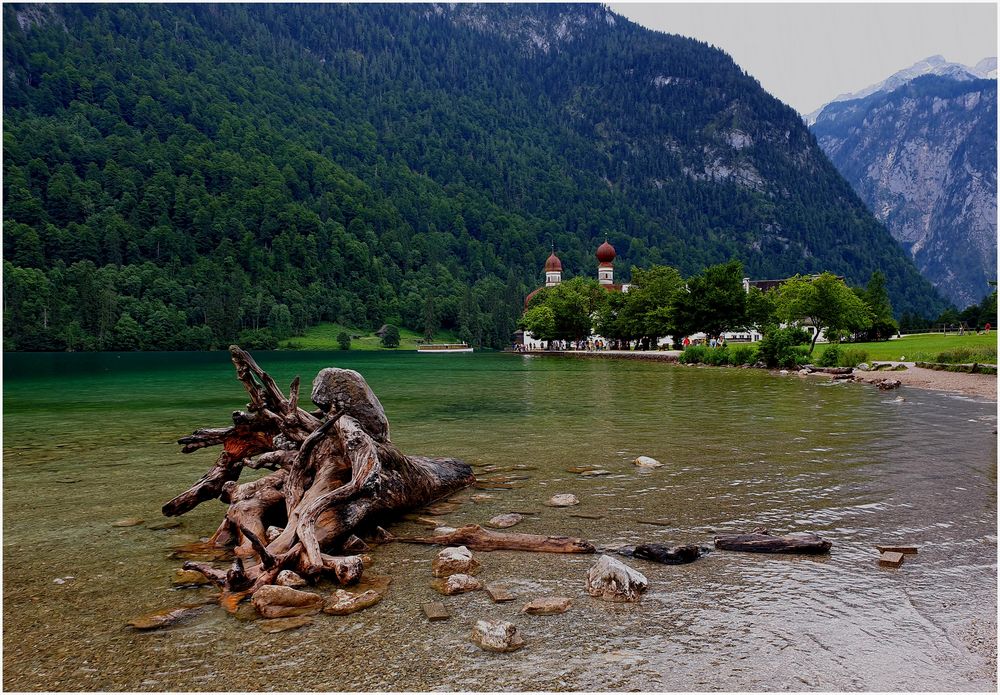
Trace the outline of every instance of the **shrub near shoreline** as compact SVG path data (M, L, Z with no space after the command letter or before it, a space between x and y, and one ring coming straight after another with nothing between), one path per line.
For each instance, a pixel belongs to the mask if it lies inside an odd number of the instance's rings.
M843 345L837 344L830 344L820 356L817 362L818 366L825 367L856 367L857 365L868 361L868 352L861 349L853 349Z
M678 359L683 364L697 364L701 363L716 366L729 366L754 365L758 360L758 347L754 344L737 344L739 345L716 348L712 348L701 345L690 346L684 350Z

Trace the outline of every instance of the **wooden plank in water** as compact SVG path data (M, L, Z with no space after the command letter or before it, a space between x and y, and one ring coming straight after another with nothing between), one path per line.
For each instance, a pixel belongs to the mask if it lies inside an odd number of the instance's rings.
M882 545L877 545L874 547L881 553L891 552L904 554L917 554L919 549L915 546Z
M449 619L451 616L444 604L440 602L432 602L423 605L422 608L427 618L431 621L437 621Z
M572 513L568 516L585 519L599 520L604 518L604 516L600 514L576 513Z
M885 567L898 567L904 562L904 554L897 552L883 552L879 560L879 565Z
M656 520L646 519L636 520L636 523L657 526L670 527L674 525L674 522L669 522Z

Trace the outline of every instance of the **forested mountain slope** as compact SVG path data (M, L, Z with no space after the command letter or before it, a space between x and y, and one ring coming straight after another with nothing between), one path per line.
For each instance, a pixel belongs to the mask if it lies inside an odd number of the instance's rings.
M946 296L962 308L978 302L991 290L987 283L997 277L997 81L927 75L885 92L877 92L862 99L831 103L822 110L812 129L823 149L876 215L907 250L922 273Z
M944 304L822 154L795 112L767 94L725 54L696 41L644 30L598 5L4 5L4 336L6 349L193 348L224 345L242 330L265 327L281 335L320 320L371 326L393 320L418 330L444 324L475 343L506 344L526 292L537 285L551 243L557 247L568 275L595 274L593 251L606 233L619 252L619 277L633 264L671 263L688 275L711 263L738 257L756 278L830 269L862 284L875 268L884 271L896 311L936 314Z

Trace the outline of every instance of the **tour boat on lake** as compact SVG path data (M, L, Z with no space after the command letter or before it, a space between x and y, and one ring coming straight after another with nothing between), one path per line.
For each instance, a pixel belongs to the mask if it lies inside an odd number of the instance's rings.
M471 353L475 349L463 342L455 344L433 344L421 345L417 347L417 353Z

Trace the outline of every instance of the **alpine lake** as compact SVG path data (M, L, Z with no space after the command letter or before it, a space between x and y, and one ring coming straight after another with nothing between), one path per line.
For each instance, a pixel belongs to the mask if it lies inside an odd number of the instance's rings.
M512 531L583 537L604 548L645 542L712 545L712 536L765 526L775 533L811 530L834 542L829 556L768 555L714 550L690 565L669 566L620 557L648 578L650 587L638 604L606 603L585 594L584 576L598 556L478 551L481 581L506 585L518 600L495 605L483 590L444 598L431 588L431 563L440 547L394 542L372 548L373 572L393 577L384 601L366 610L343 617L320 614L300 629L270 635L216 607L161 631L140 632L126 626L128 619L208 594L210 590L172 588L174 547L210 535L224 516L224 505L210 501L180 518L180 526L156 530L161 505L193 484L213 464L216 449L182 455L175 440L199 427L224 426L247 399L225 352L4 355L3 475L3 685L6 690L256 691L535 690L695 691L710 690L996 690L997 549L996 404L915 389L883 393L870 386L739 369L686 367L637 361L470 354L259 352L254 357L282 386L301 375L304 395L319 368L337 366L359 370L385 406L395 442L405 453L454 456L467 460L485 483L452 496L453 511L435 518L448 527L481 522L508 511L530 512ZM527 646L510 654L485 653L469 641L476 619L507 619L517 624ZM564 614L532 617L519 611L528 600L544 596L570 596L574 605ZM880 568L875 544L919 545L899 569ZM429 527L407 519L386 526L396 536L428 535ZM420 606L442 600L453 617L430 623ZM556 493L574 493L581 505L555 509L542 503ZM631 464L638 455L654 456L665 466L645 471ZM111 526L129 516L145 520L134 527ZM601 476L569 472L589 467L606 470Z

